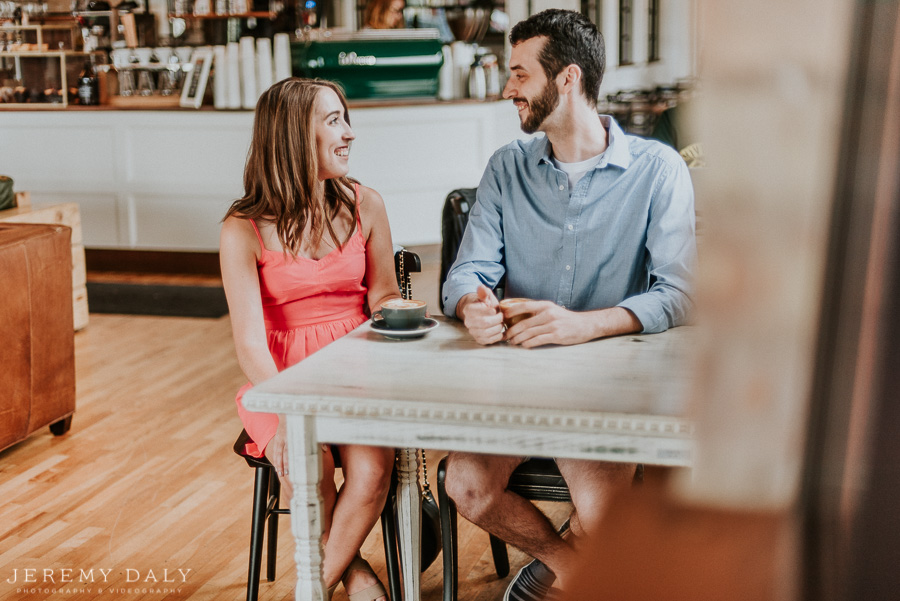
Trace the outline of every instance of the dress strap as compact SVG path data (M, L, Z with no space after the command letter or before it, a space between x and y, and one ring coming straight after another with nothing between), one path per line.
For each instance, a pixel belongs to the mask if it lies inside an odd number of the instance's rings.
M358 182L353 183L354 189L356 202L357 216L358 228L361 233L362 230L361 217L359 203L360 205L360 186Z
M260 232L256 223L254 219L249 219L252 226L255 231L260 244L261 250L265 251L266 249L261 236Z

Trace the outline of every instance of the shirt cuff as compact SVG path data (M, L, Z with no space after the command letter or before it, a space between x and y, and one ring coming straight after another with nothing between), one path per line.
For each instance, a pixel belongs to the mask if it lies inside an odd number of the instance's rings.
M648 334L662 332L668 330L668 321L658 302L654 299L650 298L646 298L646 294L631 297L623 301L617 305L630 311L635 315L642 325L641 333Z
M443 310L445 315L452 318L457 318L456 309L458 304L462 297L469 293L477 292L477 288L469 290L466 286L458 284L454 285L448 280L444 285L442 292L443 304Z

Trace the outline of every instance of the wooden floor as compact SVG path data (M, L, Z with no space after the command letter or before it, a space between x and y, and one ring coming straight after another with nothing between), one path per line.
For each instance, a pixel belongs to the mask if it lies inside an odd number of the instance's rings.
M76 334L77 409L70 433L56 439L46 429L0 454L0 600L39 599L243 600L245 595L253 471L230 451L241 426L234 406L234 393L244 382L234 354L229 320L106 315L92 314L88 328ZM499 600L506 585L493 572L487 534L460 520L460 576L462 601ZM260 600L279 600L293 598L293 544L285 516L279 543L279 573L274 583L261 583ZM423 574L423 601L441 599L441 557ZM437 269L431 261L414 283L419 296L437 303L436 287L422 278L437 280ZM376 527L362 551L383 578L380 529ZM559 503L543 506L558 523L568 509ZM512 572L528 558L511 549ZM440 451L429 452L429 464L436 467ZM94 582L78 581L92 569ZM341 589L334 600L347 600Z

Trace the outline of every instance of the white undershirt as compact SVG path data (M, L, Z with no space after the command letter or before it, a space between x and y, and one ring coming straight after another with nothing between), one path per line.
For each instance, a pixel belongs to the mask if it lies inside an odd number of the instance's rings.
M568 180L570 196L578 181L586 174L597 166L603 157L603 152L584 161L573 163L565 163L558 160L554 157L550 157L554 166L566 173Z

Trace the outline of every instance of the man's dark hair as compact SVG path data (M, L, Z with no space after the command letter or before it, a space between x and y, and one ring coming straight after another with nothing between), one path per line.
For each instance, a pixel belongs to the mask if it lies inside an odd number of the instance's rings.
M510 42L514 45L535 37L544 36L548 39L538 57L548 79L554 79L567 65L574 64L580 67L583 74L581 82L583 94L592 105L596 105L605 68L605 46L602 34L588 18L577 12L558 9L548 9L534 15L514 26L509 34Z

